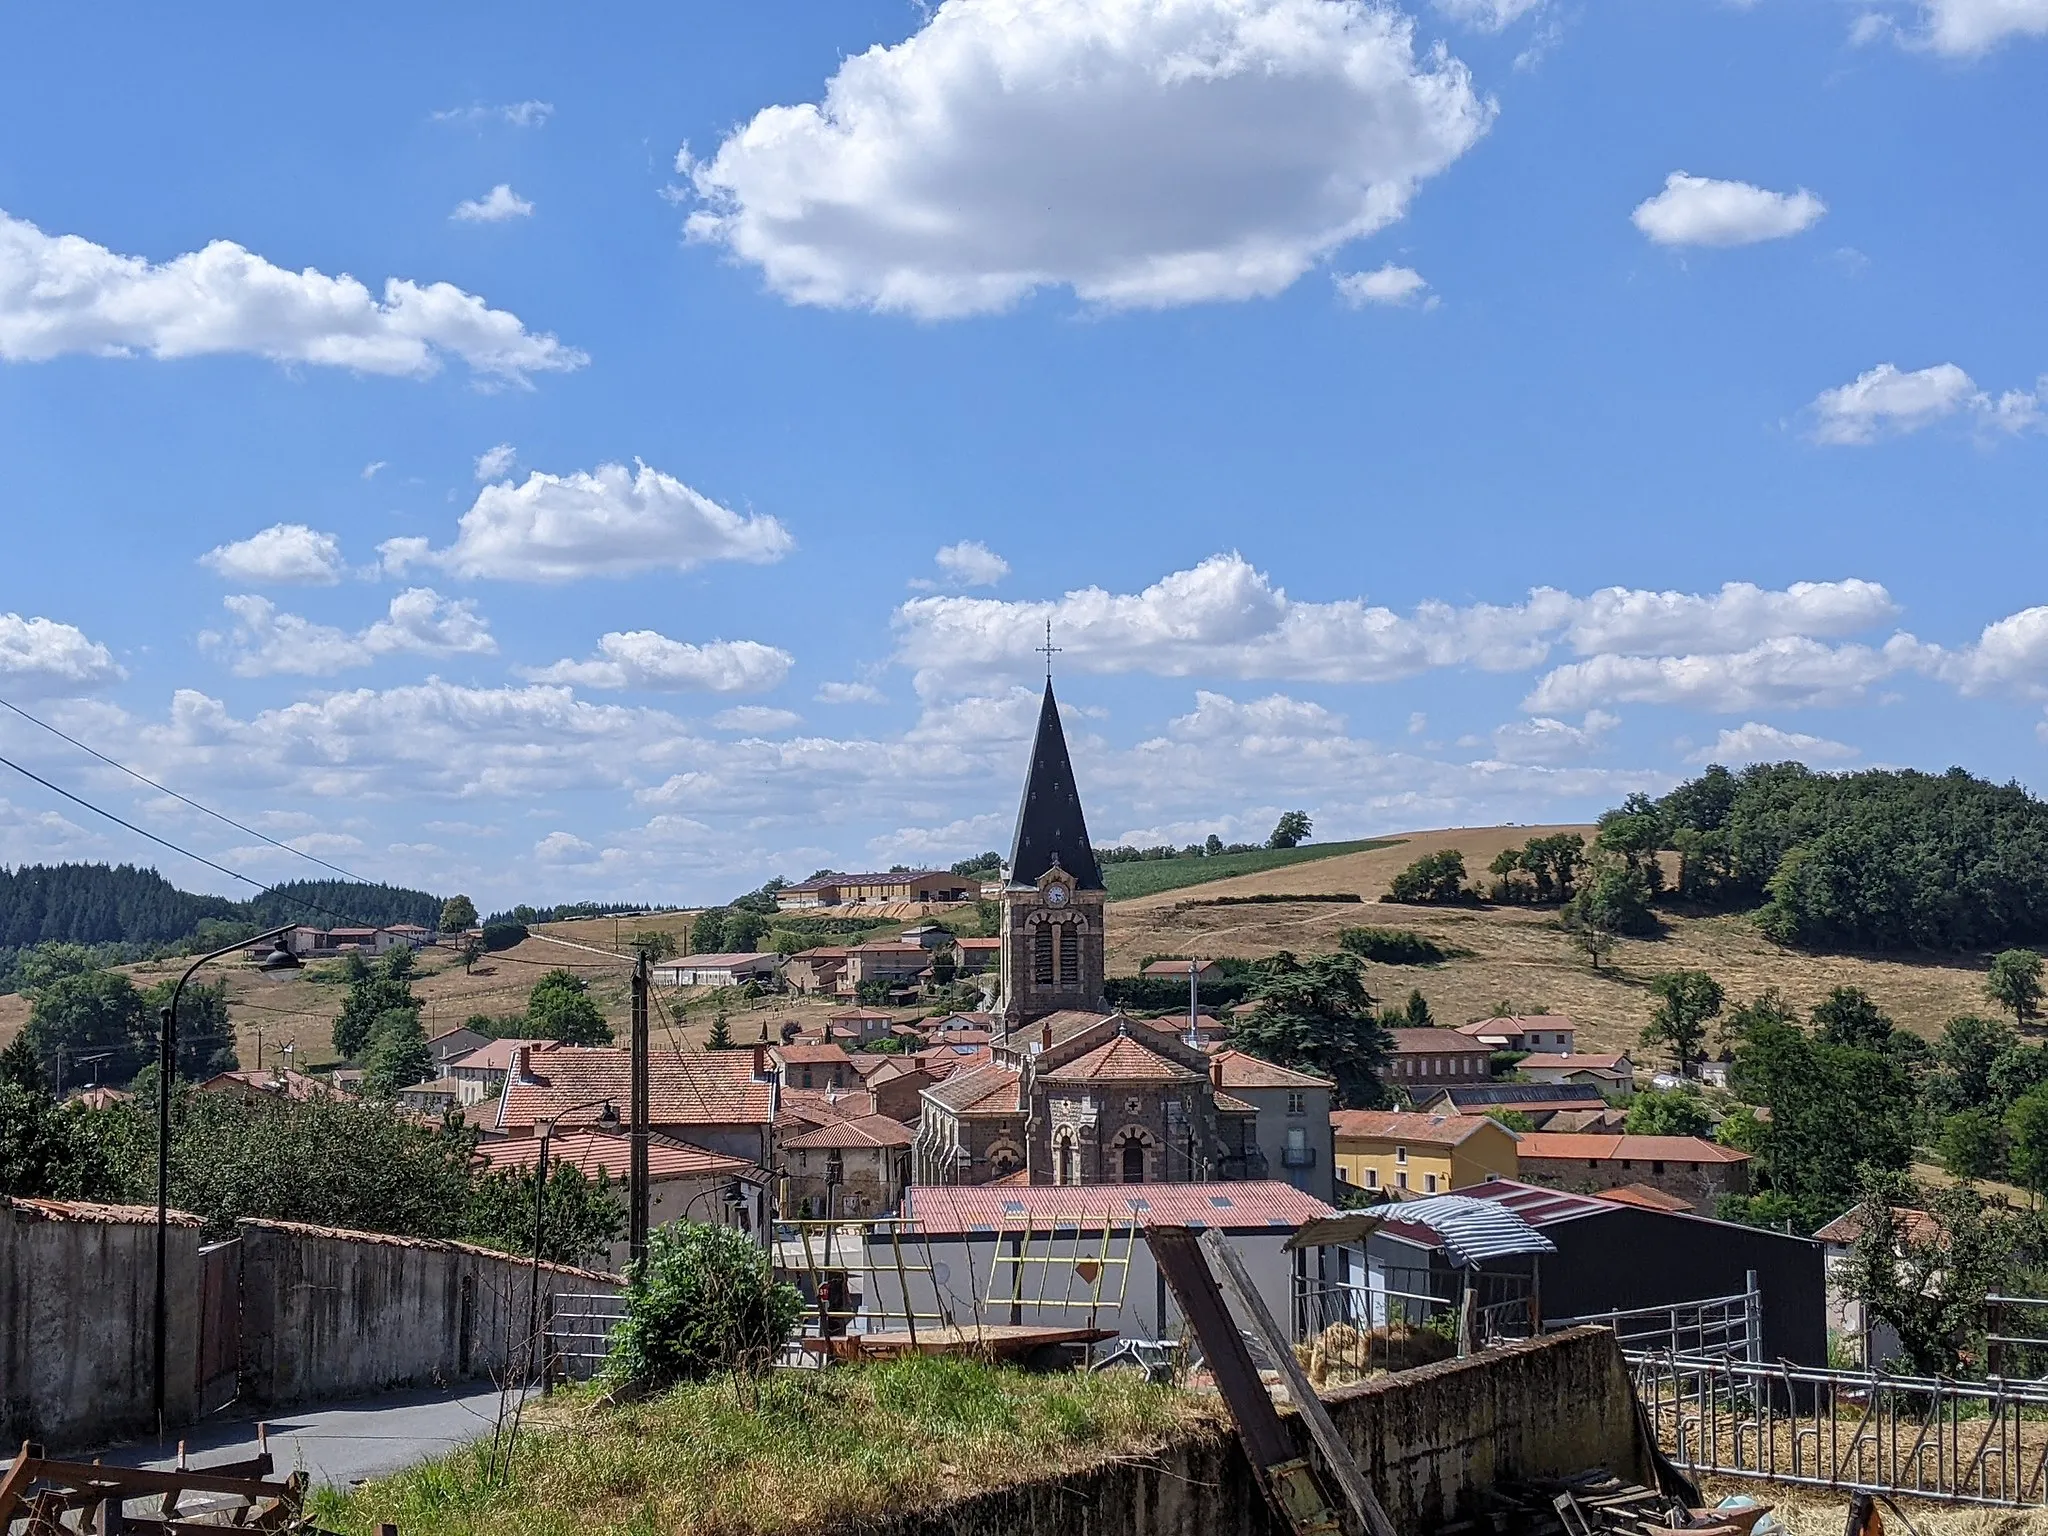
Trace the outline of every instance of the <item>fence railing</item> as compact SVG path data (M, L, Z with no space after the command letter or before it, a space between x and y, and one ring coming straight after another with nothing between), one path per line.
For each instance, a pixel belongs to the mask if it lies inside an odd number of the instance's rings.
M1682 1466L1719 1476L1843 1488L1872 1489L1967 1504L2021 1506L2048 1503L2048 1381L1970 1382L1765 1364L1718 1355L1684 1356L1652 1352L1631 1356L1637 1390L1662 1445Z
M1545 1317L1544 1331L1591 1325L1612 1328L1624 1353L1727 1357L1759 1362L1762 1357L1762 1295L1753 1270L1743 1293L1637 1308L1561 1317Z
M605 1292L554 1292L546 1322L547 1378L554 1380L587 1380L596 1375L608 1356L612 1332L625 1315L625 1297Z

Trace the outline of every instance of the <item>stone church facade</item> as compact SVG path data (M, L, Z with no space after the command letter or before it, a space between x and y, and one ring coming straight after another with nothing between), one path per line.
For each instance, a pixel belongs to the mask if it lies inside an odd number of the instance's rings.
M1209 1056L1183 1040L1173 1024L1125 1018L1104 1006L1106 891L1088 834L1053 691L1047 681L1001 898L1001 947L992 1063L925 1090L915 1149L915 1181L922 1183L981 1183L1006 1177L1034 1184L1193 1182L1266 1177L1253 1106L1222 1091Z

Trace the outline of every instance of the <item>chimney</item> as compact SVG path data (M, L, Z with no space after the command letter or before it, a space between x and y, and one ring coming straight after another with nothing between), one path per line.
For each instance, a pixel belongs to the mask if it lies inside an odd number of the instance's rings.
M532 1081L529 1060L530 1047L522 1045L515 1047L512 1057L511 1073L512 1079L523 1084Z
M1211 1057L1210 1066L1210 1076L1213 1087L1218 1090L1223 1089L1224 1085L1223 1079L1224 1067L1221 1057Z
M1041 1049L1049 1049L1053 1042L1052 1037L1052 1027L1049 1020L1041 1026Z
M753 1077L757 1080L765 1080L768 1076L767 1047L766 1043L756 1043L753 1047Z

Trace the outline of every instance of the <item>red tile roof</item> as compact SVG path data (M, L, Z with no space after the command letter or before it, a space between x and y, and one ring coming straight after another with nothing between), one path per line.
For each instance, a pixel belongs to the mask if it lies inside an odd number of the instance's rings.
M154 1205L133 1205L23 1197L0 1197L14 1210L18 1219L122 1225L153 1225L157 1219ZM172 1208L167 1213L167 1224L182 1227L197 1227L205 1225L202 1217Z
M1042 1074L1048 1082L1138 1082L1183 1081L1199 1077L1199 1072L1168 1059L1130 1036L1119 1035L1068 1063Z
M1520 1158L1525 1162L1536 1160L1602 1161L1614 1160L1728 1164L1749 1162L1749 1153L1698 1137L1529 1132L1521 1136Z
M1457 1032L1470 1035L1480 1033L1522 1033L1535 1029L1558 1030L1575 1030L1574 1024L1570 1016L1542 1014L1499 1016L1475 1021L1457 1027Z
M1016 1115L1019 1073L1011 1069L994 1063L987 1063L971 1070L957 1072L933 1087L923 1091L923 1096L961 1116L986 1115Z
M650 1062L649 1114L652 1125L768 1125L773 1118L773 1087L752 1079L753 1052L740 1050L682 1054L657 1050ZM588 1100L608 1098L622 1116L630 1104L630 1064L627 1050L610 1047L561 1047L529 1059L530 1079L509 1074L495 1121L499 1129L529 1129L537 1117L554 1115ZM598 1118L600 1106L579 1108L568 1123L586 1123Z
M864 1089L842 1090L818 1090L786 1089L781 1094L780 1113L776 1122L779 1127L826 1124L873 1114L877 1110L874 1094Z
M772 1057L789 1064L824 1064L851 1065L852 1058L839 1044L798 1044L772 1046L769 1051Z
M1613 1071L1625 1062L1633 1065L1626 1053L1577 1053L1568 1055L1556 1053L1531 1053L1516 1064L1517 1070L1537 1069L1550 1070L1565 1070L1584 1069Z
M1692 1203L1678 1196L1646 1184L1634 1183L1601 1191L1601 1198L1611 1201L1659 1211L1686 1213L1696 1209Z
M1924 1244L1940 1241L1943 1235L1939 1219L1930 1212L1911 1207L1892 1207L1892 1216L1907 1241ZM1862 1206L1857 1206L1818 1229L1813 1235L1818 1240L1832 1245L1845 1246L1852 1244L1862 1232L1864 1219Z
M1200 1227L1293 1231L1310 1220L1335 1214L1331 1206L1278 1180L1231 1183L1175 1184L912 1186L906 1193L907 1212L923 1234L940 1236L1023 1225L1028 1219L1041 1228L1051 1223L1159 1223Z
M451 1070L457 1068L502 1072L509 1071L514 1051L526 1046L536 1053L550 1052L558 1048L558 1042L546 1039L507 1039L493 1040L461 1056L451 1059L447 1064Z
M1395 1054L1483 1054L1486 1047L1456 1030L1431 1028L1394 1028L1389 1030Z
M343 1092L332 1082L287 1068L223 1072L199 1084L198 1089L203 1092L251 1092L294 1102L305 1102L315 1097Z
M1494 1123L1484 1116L1436 1115L1426 1113L1365 1110L1339 1110L1331 1113L1333 1132L1339 1138L1390 1140L1420 1145L1456 1146L1482 1127Z
M629 1135L588 1132L574 1132L549 1138L550 1164L569 1164L592 1178L601 1170L617 1183L630 1177L631 1143ZM711 1151L661 1136L649 1136L648 1148L649 1179L706 1178L750 1172L755 1166L747 1160ZM477 1155L493 1169L531 1169L538 1160L540 1142L536 1136L483 1142Z
M1222 1068L1222 1085L1229 1089L1277 1089L1330 1088L1335 1085L1330 1079L1277 1065L1234 1048L1225 1048L1212 1053L1211 1060Z
M910 1147L914 1138L906 1125L879 1115L869 1116L834 1122L783 1141L783 1148L800 1150Z

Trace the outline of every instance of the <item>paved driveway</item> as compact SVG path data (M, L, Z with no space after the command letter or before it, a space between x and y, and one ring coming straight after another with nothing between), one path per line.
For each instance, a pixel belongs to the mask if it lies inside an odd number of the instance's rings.
M496 1388L470 1383L459 1388L404 1391L278 1415L268 1419L270 1449L278 1476L303 1468L315 1483L345 1489L355 1482L396 1471L491 1433L502 1401ZM255 1454L255 1421L216 1422L184 1431L189 1466L231 1461ZM105 1453L104 1460L117 1465L162 1468L176 1465L175 1442L167 1452L150 1442Z

